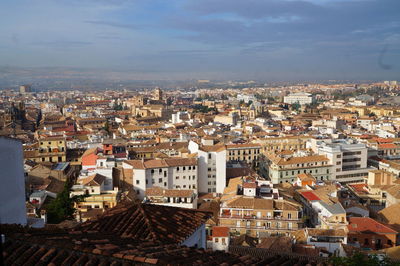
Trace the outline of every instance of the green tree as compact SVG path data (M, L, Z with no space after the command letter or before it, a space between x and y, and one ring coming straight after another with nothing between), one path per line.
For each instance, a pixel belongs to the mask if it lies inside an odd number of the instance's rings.
M119 111L123 110L123 106L124 105L115 103L113 107L114 110Z
M292 104L291 108L292 106L292 110L299 111L301 107L302 106L298 103L300 102L295 102L297 103Z
M71 183L66 181L63 191L57 195L56 199L51 202L47 207L47 214L49 223L57 224L63 221L68 219L72 219L74 214L76 210L74 207L74 203L83 201L85 196L78 196L70 197L69 193L70 191Z
M391 261L389 258L385 257L384 259L380 259L379 257L375 255L369 256L366 254L361 253L357 253L350 257L333 257L329 260L332 265L349 266L357 266L361 265L366 266L395 266L400 265L400 263Z

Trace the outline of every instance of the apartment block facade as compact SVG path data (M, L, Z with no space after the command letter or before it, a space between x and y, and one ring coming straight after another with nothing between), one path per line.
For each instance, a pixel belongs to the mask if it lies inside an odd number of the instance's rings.
M224 189L226 186L226 159L227 153L225 145L201 145L191 140L188 147L191 153L197 153L199 169L198 173L199 177L199 186L198 190L202 193L223 193Z
M170 158L166 159L136 160L125 160L122 165L123 169L131 169L133 172L133 185L139 199L143 199L146 193L146 189L155 186L165 189L190 189L197 193L198 191L198 160L195 158Z
M220 217L219 215L220 226L230 227L231 233L237 234L247 234L258 238L261 232L273 235L281 235L288 234L302 228L302 224L301 207L282 199L277 200L242 196L223 203L220 210Z
M273 157L273 155L267 159L268 175L273 184L286 183L293 183L297 178L298 174L310 174L318 180L330 180L331 178L332 166L329 161L325 156L319 155L314 155L299 157L287 157L289 158Z
M318 147L318 154L324 155L329 159L329 163L332 164L332 179L344 184L348 183L352 183L363 182L368 176L368 172L372 168L368 168L367 164L368 154L368 149L365 144L357 143L352 143L348 141L343 140L339 140L328 144L323 141Z

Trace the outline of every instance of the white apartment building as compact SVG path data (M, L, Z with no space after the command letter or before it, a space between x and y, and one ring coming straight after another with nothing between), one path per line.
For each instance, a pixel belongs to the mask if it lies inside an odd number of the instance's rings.
M284 96L284 103L291 104L298 103L301 105L306 104L310 104L314 102L314 98L312 94L303 92L299 92L297 93L293 93L286 96Z
M125 169L132 169L133 173L133 183L134 189L137 193L138 198L144 199L146 193L146 189L155 186L165 189L190 189L197 193L198 189L198 160L195 158L169 158L165 159L135 160L127 160L123 162L122 167Z
M330 164L332 164L332 174L331 178L341 183L350 183L363 182L364 178L368 177L368 171L372 169L367 167L368 149L365 144L358 143L354 143L350 140L335 140L333 141L327 141L331 143L327 143L324 141L317 141L317 147L318 154L325 155L329 160Z
M204 140L202 145L190 140L188 148L190 151L190 153L197 153L198 162L199 168L199 183L199 192L204 193L223 193L224 189L226 186L226 149L225 145L214 145L214 142L209 143L208 140Z

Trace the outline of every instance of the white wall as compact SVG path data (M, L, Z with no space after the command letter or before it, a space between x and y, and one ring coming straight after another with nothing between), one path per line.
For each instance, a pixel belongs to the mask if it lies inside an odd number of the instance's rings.
M206 248L206 235L205 224L203 224L189 237L180 245L184 245L188 247L192 247L196 245L197 245L197 248Z
M223 193L224 190L226 186L226 150L221 151L216 153L216 192L219 193Z
M0 223L14 224L20 224L24 225L27 223L25 199L25 187L22 145L20 141L0 137L0 179L1 183L0 188Z

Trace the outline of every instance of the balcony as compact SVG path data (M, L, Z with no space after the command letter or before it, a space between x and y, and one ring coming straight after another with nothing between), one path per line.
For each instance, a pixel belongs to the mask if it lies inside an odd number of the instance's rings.
M287 218L279 216L271 217L258 217L255 215L242 215L226 214L222 214L218 217L224 219L224 218L233 219L251 220L268 221L277 221L275 220L284 221L290 221L297 222L301 220L299 217L299 219L293 218Z

